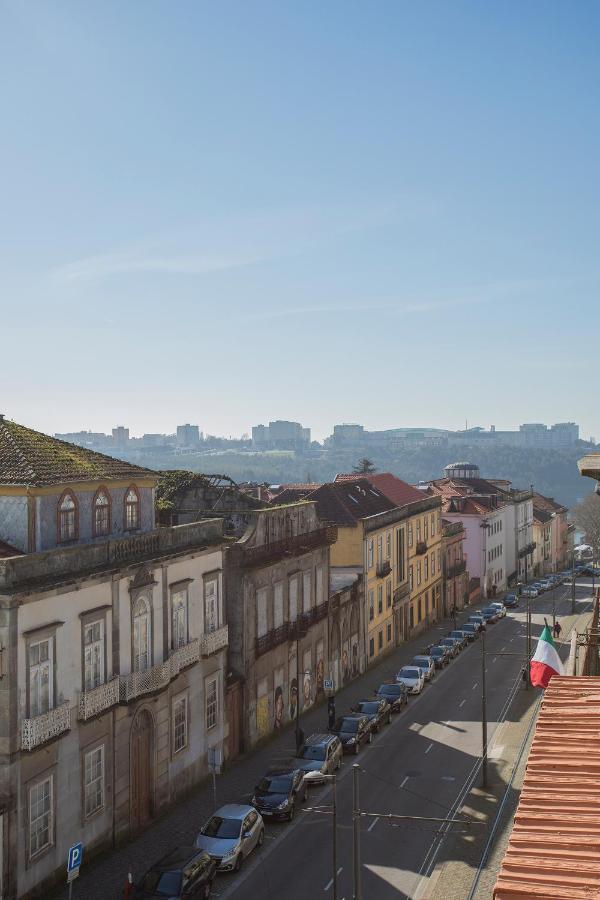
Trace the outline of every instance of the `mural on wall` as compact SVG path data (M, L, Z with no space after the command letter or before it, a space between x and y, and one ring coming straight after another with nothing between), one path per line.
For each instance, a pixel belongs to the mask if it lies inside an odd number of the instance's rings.
M342 649L342 680L343 684L348 683L351 677L351 673L349 661L350 657L349 656L350 646L348 640L345 640Z
M311 658L311 650L309 649L304 652L303 661L303 670L302 675L303 685L302 708L304 710L309 709L313 702L313 688L312 681Z
M288 671L288 703L289 717L292 721L295 719L298 700L298 692L297 669L295 646L290 647Z
M323 692L324 670L324 644L323 640L318 640L316 647L316 682L315 686L316 696L319 697Z
M284 685L283 668L276 670L274 674L274 698L273 721L273 729L277 732L283 728L285 716Z
M257 733L259 737L265 736L269 731L269 702L267 690L267 679L265 678L258 683L257 690L256 721Z
M359 661L358 652L359 648L358 643L358 634L352 636L351 641L351 670L352 678L358 677L359 672Z

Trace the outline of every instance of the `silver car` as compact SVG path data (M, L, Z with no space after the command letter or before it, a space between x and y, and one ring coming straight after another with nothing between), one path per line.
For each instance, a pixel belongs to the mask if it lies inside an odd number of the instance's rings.
M435 676L435 663L432 657L428 655L418 655L413 658L412 665L419 667L422 671L426 681L432 680Z
M204 850L216 861L219 871L239 871L243 861L255 848L263 844L265 828L262 817L252 806L239 804L227 804L218 809L205 824L196 837L195 846Z
M343 754L343 749L340 739L336 735L322 733L311 735L302 746L298 754L299 759L294 760L294 765L305 773L305 780L308 785L324 782L323 775L331 774L340 768Z

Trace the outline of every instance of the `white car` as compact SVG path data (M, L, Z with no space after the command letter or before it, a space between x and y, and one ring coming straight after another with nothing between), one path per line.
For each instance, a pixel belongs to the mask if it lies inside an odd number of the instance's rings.
M419 694L423 689L425 682L425 678L422 670L416 666L404 666L397 674L395 679L397 683L405 685L409 694Z
M489 605L494 608L498 611L498 616L502 617L506 616L506 608L502 602L494 602Z
M532 587L522 588L522 596L532 598L538 597L539 593L537 589Z
M413 658L412 665L421 669L424 675L425 681L431 681L435 676L435 663L432 657L428 655L418 655Z

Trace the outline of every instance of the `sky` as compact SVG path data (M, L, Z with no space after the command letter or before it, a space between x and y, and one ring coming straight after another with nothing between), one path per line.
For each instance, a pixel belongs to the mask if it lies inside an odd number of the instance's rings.
M596 399L600 272L600 119L598 115L600 6L595 0L363 2L352 0L247 2L3 0L0 9L0 413L50 433L128 425L132 434L173 431L178 423L195 422L208 434L238 435L277 417L300 421L322 439L339 422L358 422L370 429L419 426L515 428L522 422L578 421L583 437L600 436L600 416Z

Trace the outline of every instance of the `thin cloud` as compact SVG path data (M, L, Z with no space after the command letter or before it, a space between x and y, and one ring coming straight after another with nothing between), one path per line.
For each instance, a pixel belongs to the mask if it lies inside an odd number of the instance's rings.
M487 298L476 298L478 299L442 300L429 300L406 303L367 303L328 305L328 304L267 310L235 316L236 322L245 321L267 321L307 315L316 315L341 314L373 312L388 313L392 315L416 313L423 313L435 310L461 306L482 304L488 302Z
M119 274L140 273L153 273L199 275L217 271L223 271L255 264L266 260L267 256L255 255L232 257L184 256L171 256L137 255L129 253L122 254L109 254L86 258L54 269L54 276L61 281L73 282L95 280Z

